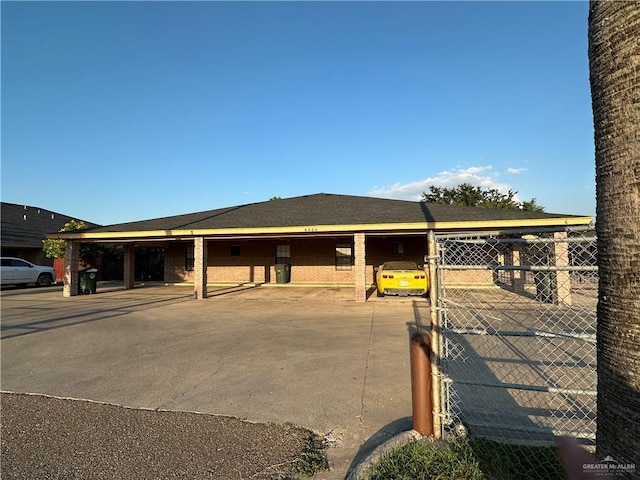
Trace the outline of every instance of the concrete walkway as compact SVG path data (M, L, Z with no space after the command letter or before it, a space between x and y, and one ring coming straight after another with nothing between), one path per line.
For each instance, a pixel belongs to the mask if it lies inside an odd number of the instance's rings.
M420 298L372 298L365 304L354 303L352 288L297 288L227 287L209 291L210 299L194 301L192 287L153 287L124 290L99 284L97 295L62 298L60 288L2 290L2 390L89 399L128 406L229 415L258 422L292 423L324 434L332 441L329 456L333 469L316 477L329 480L343 478L355 457L361 457L395 433L411 428L409 339L418 322L428 323L428 303Z

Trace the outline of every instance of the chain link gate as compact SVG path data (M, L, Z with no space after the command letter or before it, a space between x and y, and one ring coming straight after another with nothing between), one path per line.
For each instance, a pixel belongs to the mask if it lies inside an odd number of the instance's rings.
M440 410L436 410L437 435L443 437L453 429L466 431L470 438L480 437L509 444L542 445L553 444L555 435L570 435L589 445L595 445L596 411L596 319L597 285L596 236L587 229L540 230L511 233L435 236L436 298L432 319L437 314L435 333L440 332L435 375L439 385Z

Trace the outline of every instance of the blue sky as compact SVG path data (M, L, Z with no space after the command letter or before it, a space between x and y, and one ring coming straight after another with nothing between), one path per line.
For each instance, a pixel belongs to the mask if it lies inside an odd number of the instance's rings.
M521 201L534 198L550 212L593 215L595 211L594 151L587 54L587 2L2 2L2 201L32 205L103 224L171 215L320 192L418 200L429 185L454 186L462 182L518 191Z

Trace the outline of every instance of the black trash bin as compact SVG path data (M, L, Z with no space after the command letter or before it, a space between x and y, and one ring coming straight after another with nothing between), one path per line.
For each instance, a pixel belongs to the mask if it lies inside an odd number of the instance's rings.
M276 279L276 283L281 284L288 283L290 282L290 278L291 266L288 264L275 264Z
M539 271L534 273L534 277L536 288L536 300L545 303L553 303L552 277L550 272L543 271Z
M95 294L97 289L97 274L98 270L95 268L87 268L79 271L79 293L82 295L91 294Z

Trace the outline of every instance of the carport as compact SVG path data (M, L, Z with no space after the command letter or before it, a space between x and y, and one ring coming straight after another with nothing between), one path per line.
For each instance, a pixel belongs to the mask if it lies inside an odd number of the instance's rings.
M64 296L77 295L79 252L80 243L100 242L121 244L124 248L124 289L134 288L135 251L138 245L165 249L165 283L193 283L194 299L207 299L207 284L215 283L256 284L276 284L275 265L290 265L290 283L305 285L346 285L354 287L354 299L359 302L366 301L369 288L374 284L374 267L388 260L407 260L422 264L428 254L427 237L429 232L507 231L517 229L590 224L591 217L508 210L499 210L321 193L313 195L274 200L195 213L92 228L78 231L51 234L47 237L66 240Z

